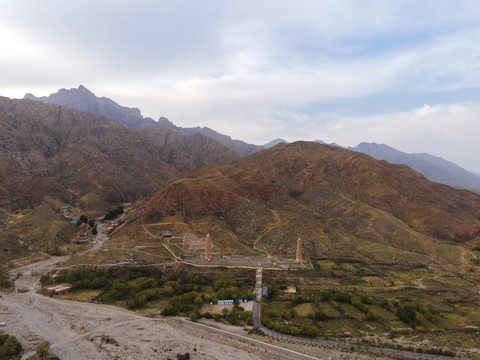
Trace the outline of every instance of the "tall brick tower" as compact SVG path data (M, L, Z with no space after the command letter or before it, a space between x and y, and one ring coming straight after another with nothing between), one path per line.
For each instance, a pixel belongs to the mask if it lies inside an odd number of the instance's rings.
M302 253L301 238L299 237L297 241L297 249L296 258L296 262L301 263L302 261Z
M209 233L207 235L205 241L205 258L207 261L211 261L211 254L212 244Z

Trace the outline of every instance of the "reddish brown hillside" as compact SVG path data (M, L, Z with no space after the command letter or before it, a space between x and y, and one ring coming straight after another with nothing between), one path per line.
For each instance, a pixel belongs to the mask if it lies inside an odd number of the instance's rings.
M406 166L389 164L358 153L332 146L306 142L282 144L225 166L198 170L171 181L158 189L145 200L131 222L153 222L180 212L187 221L208 218L215 222L222 221L226 233L231 232L245 244L252 245L256 241L271 251L290 253L294 251L296 237L301 236L309 255L316 257L327 257L334 254L350 258L373 259L384 262L421 263L455 262L456 252L447 250L448 242L461 242L474 239L480 235L480 195L467 191L462 191L431 182Z
M445 185L431 182L405 165L392 165L384 161L378 161L368 156L349 151L338 147L306 142L299 142L288 145L282 144L268 151L257 154L239 162L244 169L251 169L259 176L273 179L279 183L284 191L301 202L311 205L318 211L326 210L323 197L317 192L321 189L325 193L347 196L366 203L373 207L385 210L402 220L418 231L438 238L460 242L473 239L480 234L480 197L473 192L454 189Z

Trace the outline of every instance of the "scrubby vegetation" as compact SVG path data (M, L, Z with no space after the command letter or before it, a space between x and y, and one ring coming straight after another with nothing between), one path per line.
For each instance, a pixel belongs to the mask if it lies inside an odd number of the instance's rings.
M466 304L478 304L478 295L472 285L478 282L476 271L468 274L452 273L436 273L425 268L405 269L400 267L340 261L321 260L313 262L313 269L284 272L264 271L263 283L269 287L269 296L262 301L262 324L271 329L287 334L308 337L337 338L337 341L354 341L345 339L365 339L371 336L379 339L389 333L392 339L401 336L406 344L416 344L427 338L432 346L410 349L408 345L403 350L421 352L437 355L453 355L448 349L469 344L475 348L474 331L480 324L478 307ZM286 291L288 285L296 285L297 293L289 295ZM376 344L381 347L398 347L394 341L394 345ZM447 328L451 333L444 335Z
M8 273L6 269L2 268L0 268L0 288L7 288L11 286L11 282L9 280Z
M262 324L276 331L297 336L331 338L356 344L358 339L370 341L372 346L387 347L439 355L451 355L448 349L475 345L477 340L473 331L480 325L478 307L466 306L478 303L478 296L471 284L478 281L478 273L436 273L425 268L405 269L393 266L322 260L313 262L313 269L285 271L263 271L263 284L269 287L269 296L262 300ZM234 270L198 268L178 264L164 267L130 265L106 268L82 266L76 269L61 270L55 277L43 276L41 280L43 284L70 283L73 287L66 297L86 296L93 301L115 304L156 316L187 316L193 321L203 318L228 321L233 324L252 324L252 312L244 310L236 300L240 298L252 299L255 277L254 270ZM214 305L219 300L235 299L235 305L222 308ZM289 294L286 290L289 285L296 285L297 293ZM428 346L415 347L425 339L429 341ZM398 336L404 337L401 343L395 341ZM371 342L371 336L375 337L375 342Z
M115 218L119 215L123 213L124 207L123 205L118 205L116 208L112 209L105 214L104 219L105 220L110 220Z
M36 352L36 356L30 357L26 360L60 360L57 356L52 353L51 348L51 344L47 341L46 341L37 345Z
M97 294L91 299L98 302L113 303L132 309L158 308L162 316L174 316L178 315L189 316L191 320L195 321L202 317L218 320L224 319L233 324L252 323L252 313L243 309L238 302L239 298L251 300L254 298L252 282L254 278L253 274L246 278L247 281L224 278L216 279L216 274L195 274L185 269L166 269L153 267L122 267L115 270L91 267L84 267L74 270L62 270L54 277L46 275L42 276L41 281L43 285L63 283L73 284L72 293L79 292L86 290L97 290ZM235 301L233 309L220 313L203 312L203 306L210 304L214 304L220 299L231 299Z
M381 329L390 326L400 326L399 321L413 328L419 325L438 322L441 317L439 312L429 306L418 301L403 301L396 299L392 301L373 297L364 293L356 292L346 292L335 290L322 290L315 294L308 296L284 294L274 289L263 307L262 316L262 323L266 326L279 332L310 337L316 337L321 334L326 335L331 326L337 327L346 322L354 322L366 324L374 324Z

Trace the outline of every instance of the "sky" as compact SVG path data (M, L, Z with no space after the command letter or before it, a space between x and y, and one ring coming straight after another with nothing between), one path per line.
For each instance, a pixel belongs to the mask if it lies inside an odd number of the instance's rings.
M0 0L0 97L21 98L27 93L45 97L63 88L76 88L83 85L100 97L107 97L124 106L139 108L143 114L156 120L162 115L181 127L205 126L250 143L263 144L277 137L289 141L318 139L352 147L363 141L384 143L407 153L429 153L451 161L471 171L480 173L480 56L480 1L445 0L330 0L301 1L159 0L114 1L106 0Z

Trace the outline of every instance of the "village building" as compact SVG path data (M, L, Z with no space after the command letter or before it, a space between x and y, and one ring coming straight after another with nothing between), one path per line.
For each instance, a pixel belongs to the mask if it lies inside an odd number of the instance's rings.
M297 292L297 291L296 287L292 286L288 286L286 292L286 293L291 294L296 294Z
M217 300L217 304L220 305L232 305L234 304L234 300Z

